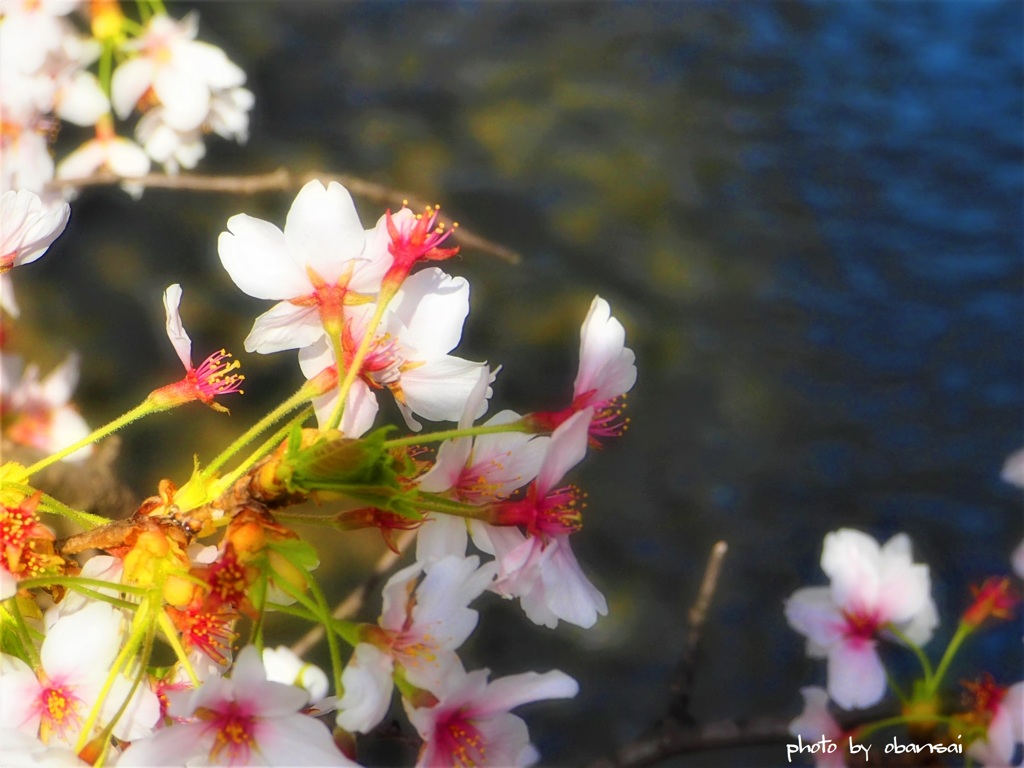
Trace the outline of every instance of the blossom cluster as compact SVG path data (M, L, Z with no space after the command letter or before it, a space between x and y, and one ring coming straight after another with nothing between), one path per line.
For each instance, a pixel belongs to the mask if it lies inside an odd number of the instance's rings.
M180 314L181 286L170 285L162 298L168 336L185 376L152 390L136 408L95 432L81 422L73 433L53 430L70 393L69 374L39 383L35 371L3 385L19 423L25 422L31 386L51 393L35 398L52 440L33 443L49 455L30 467L8 462L1 471L0 614L5 631L0 662L0 763L47 759L125 765L208 764L354 765L361 735L373 733L392 712L396 691L409 724L422 742L418 765L522 765L538 758L524 722L510 710L532 701L573 697L579 685L562 671L530 672L492 679L487 669L467 670L458 651L479 623L477 604L486 593L517 601L534 624L592 626L609 606L572 553L571 537L582 529L586 495L564 479L591 449L626 430L622 401L636 381L635 358L606 300L595 296L581 326L578 374L560 409L486 415L500 369L454 355L469 308L469 283L433 265L457 254L436 209L388 211L366 230L345 187L312 180L298 192L282 227L242 214L230 218L219 240L220 261L240 290L276 304L257 318L244 346L256 354L297 350L300 390L180 485L165 479L128 521L108 522L70 509L31 486L34 473L138 418L195 401L226 412L219 399L242 390L238 362L222 349L196 366ZM376 622L332 619L314 575L322 554L287 525L300 518L343 531L375 526L397 552L397 534L416 535L415 560L386 581ZM282 611L324 627L332 656L330 673L306 664L287 649L267 647L258 629L268 611ZM12 267L39 257L68 217L28 222L11 242ZM43 522L47 515L67 515L86 530L60 542ZM381 422L379 401L386 396L398 407L407 437ZM13 194L12 207L45 217L37 197L25 189ZM309 499L325 509L312 517L290 508ZM255 450L245 449L258 434L276 425L278 431ZM454 422L453 427L430 433L422 422Z
M205 154L205 137L210 134L245 143L254 95L244 87L246 74L217 46L198 40L198 16L194 13L177 20L168 15L159 0L138 3L139 19L130 18L116 0L6 0L0 4L0 233L0 347L9 346L8 320L20 314L8 271L38 259L65 228L70 215L69 201L76 192L73 182L103 171L123 180L144 176L156 162L169 173L195 168ZM57 368L42 378L37 364L5 351L0 366L4 436L14 443L45 452L56 451L83 438L90 430L70 400L78 377L78 356L71 352ZM89 447L66 457L73 461L88 457Z
M963 682L958 703L950 705L941 688L949 666L965 640L989 623L1010 618L1020 599L1008 576L993 576L972 589L973 596L937 665L933 666L924 652L940 621L932 595L929 567L913 561L910 539L902 533L882 545L862 531L842 529L826 535L820 565L830 580L830 586L800 588L784 603L788 624L807 638L808 656L827 659L827 685L803 687L804 710L790 725L791 734L812 744L831 745L834 749L813 750L817 766L841 766L879 731L903 727L915 741L941 753L967 754L981 766L1010 766L1024 738L1024 680L1001 685L988 673ZM885 664L886 654L897 649L910 650L919 660L922 674L904 693ZM1013 556L1016 575L1024 579L1024 565L1019 562L1024 542ZM889 710L886 703L889 692L899 699L898 709Z

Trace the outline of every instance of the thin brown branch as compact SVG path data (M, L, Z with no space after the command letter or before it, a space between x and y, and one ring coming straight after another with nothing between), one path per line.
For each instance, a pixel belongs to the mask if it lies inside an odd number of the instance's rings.
M376 563L372 572L361 585L354 590L341 602L337 605L332 613L334 619L346 619L357 613L365 602L367 595L375 589L386 574L398 560L414 540L415 531L404 531L396 538L395 551L387 548ZM291 650L297 655L301 657L317 644L324 637L324 627L317 624L291 646Z
M396 209L407 203L414 211L430 207L429 202L386 186L346 174L311 172L295 174L282 167L272 172L246 175L209 176L194 174L151 174L129 179L117 176L106 171L85 177L53 180L49 184L50 188L57 190L125 184L146 188L154 188L201 192L244 194L278 191L296 191L309 181L318 180L325 182L336 181L346 187L353 194ZM457 240L462 246L492 255L512 264L521 263L521 256L515 251L459 226L457 230ZM448 227L454 226L456 222L440 214L439 219Z
M712 547L696 599L688 613L688 632L683 652L670 685L671 698L668 715L680 723L684 723L690 720L689 699L693 684L697 663L699 647L711 602L716 590L723 560L728 550L726 541L718 541Z
M698 729L684 729L677 726L660 729L621 747L611 756L601 758L591 763L589 768L640 768L654 765L672 756L688 753L704 752L713 750L781 744L787 744L792 738L788 731L788 721L763 719L744 723L729 721L709 724Z

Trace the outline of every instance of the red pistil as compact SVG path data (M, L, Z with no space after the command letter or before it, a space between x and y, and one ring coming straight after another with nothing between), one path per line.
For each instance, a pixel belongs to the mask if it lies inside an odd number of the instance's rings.
M869 640L875 637L881 625L878 619L875 615L858 612L845 612L844 610L843 615L846 620L846 629L845 633L846 637L864 640Z
M585 495L577 486L568 486L550 491L542 500L537 498L536 484L532 482L523 498L506 500L493 506L490 522L496 525L520 525L525 527L530 534L537 535L544 534L549 536L573 534L582 528L582 511L586 505L584 501Z
M450 765L470 768L486 764L486 742L481 732L461 708L436 723L435 733L439 755L450 759Z
M400 222L396 223L390 210L385 213L386 224L391 241L388 248L394 259L393 263L383 278L383 284L397 287L408 275L412 268L417 262L427 260L434 261L447 259L458 253L459 247L443 248L439 247L452 233L458 225L454 224L452 229L446 229L444 223L437 223L440 206L435 205L433 208L427 207L422 214L418 214L411 220L404 216Z
M1013 590L1008 577L989 577L980 587L972 585L971 590L975 598L973 604L963 613L962 621L973 627L977 627L990 617L998 619L1008 619L1012 617L1013 610L1020 598Z

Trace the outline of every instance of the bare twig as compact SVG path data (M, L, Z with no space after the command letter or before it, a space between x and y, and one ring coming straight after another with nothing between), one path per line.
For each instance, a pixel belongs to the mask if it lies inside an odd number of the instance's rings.
M688 614L688 634L682 655L670 685L671 698L668 715L680 723L690 722L689 701L694 679L699 646L711 602L717 586L723 560L728 548L726 541L717 541L711 549L697 597Z
M621 747L612 756L604 757L590 764L589 768L640 768L654 765L671 756L687 753L703 752L713 750L789 743L788 721L765 719L742 723L727 721L715 723L695 729L684 729L677 727L661 728L645 737L640 738Z
M272 172L237 176L207 176L192 174L169 175L165 174L149 174L135 178L127 179L105 171L87 177L53 180L48 185L53 189L78 188L127 184L142 187L219 193L256 194L261 192L298 190L307 182L318 179L323 182L337 181L354 194L396 209L407 203L414 210L430 207L427 202L389 187L346 174L311 172L295 174L282 167ZM457 230L459 244L492 255L512 264L520 264L521 258L517 252L474 233L461 226ZM455 225L451 219L440 214L439 219L449 227Z
M395 551L387 548L375 565L373 570L366 580L335 607L331 617L337 619L345 619L355 614L362 606L368 594L375 589L384 576L398 560L414 540L415 531L404 531L396 538ZM306 653L322 639L325 631L323 625L316 625L291 646L291 650L300 657Z
M785 723L772 722L766 727L763 722L742 726L734 722L701 727L696 723L689 712L690 694L693 685L699 648L710 605L716 590L723 560L728 548L726 542L718 541L711 550L696 599L688 613L687 620L688 630L682 654L669 686L671 695L666 716L654 724L646 734L620 747L613 755L602 758L592 764L591 768L635 768L652 765L667 757L685 752L694 752L713 749L774 743L784 740L788 735Z

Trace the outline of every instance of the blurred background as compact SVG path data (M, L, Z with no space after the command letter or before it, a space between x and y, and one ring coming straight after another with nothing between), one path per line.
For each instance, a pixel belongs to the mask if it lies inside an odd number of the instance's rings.
M590 494L584 530L572 540L584 568L609 599L611 613L592 630L535 628L514 605L485 599L483 620L467 651L467 666L488 666L497 674L561 668L581 681L579 698L522 708L546 764L582 765L643 733L666 712L668 680L684 646L687 614L712 543L723 538L730 546L706 630L690 709L699 722L797 715L800 686L824 683L824 663L805 659L802 639L785 624L782 601L800 586L826 584L818 564L824 534L856 526L881 540L905 531L931 572L942 623L928 649L939 655L969 597L968 584L1009 570L1009 555L1024 533L1021 492L998 479L1004 458L1024 444L1024 293L1022 289L1022 7L1015 2L843 3L686 2L342 3L201 3L200 38L221 45L246 72L257 98L247 147L210 140L204 174L243 174L278 169L348 173L438 202L465 227L523 254L518 266L468 248L445 268L471 280L472 306L459 354L503 366L491 409L539 410L564 404L576 370L579 325L595 292L606 298L625 327L639 367L627 435L587 460L572 477ZM214 195L150 190L136 203L119 190L93 189L78 198L68 230L45 259L15 275L23 315L18 338L47 368L74 347L84 355L78 401L91 424L102 424L181 372L164 332L160 292L173 281L184 285L183 317L198 359L224 345L243 360L247 389L226 417L196 406L127 430L117 468L138 498L152 494L160 477L187 480L194 451L206 459L302 382L293 354L247 356L241 345L254 317L270 306L240 294L220 266L215 245L228 217L241 211L282 224L294 194ZM1010 622L972 641L953 667L951 681L989 671L1004 685L1022 678L1021 626ZM383 550L375 532L318 536L328 590L342 596ZM782 764L783 746L676 758L679 766ZM383 207L356 200L368 227ZM281 625L282 638L296 638L302 629ZM379 759L405 759L397 747ZM169 4L177 18L191 6Z

